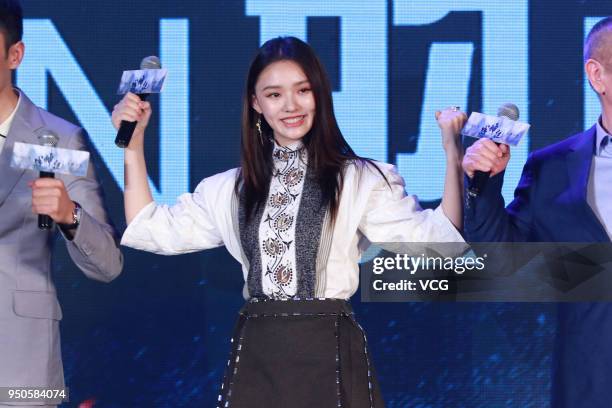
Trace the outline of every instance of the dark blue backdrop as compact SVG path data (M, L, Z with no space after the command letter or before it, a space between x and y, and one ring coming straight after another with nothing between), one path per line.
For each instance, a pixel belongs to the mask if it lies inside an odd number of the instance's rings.
M436 204L443 169L432 109L457 104L465 108L493 113L499 102L514 101L532 126L529 139L515 153L506 192L508 198L528 152L582 130L594 117L597 108L584 83L581 60L584 32L598 17L612 13L612 3L605 1L438 1L308 1L124 1L108 0L103 2L26 0L26 58L16 82L41 105L65 118L82 124L90 133L111 217L122 231L121 155L111 143L115 137L108 121L121 71L138 67L141 57L158 53L170 71L168 87L161 98L155 98L156 114L148 136L149 170L160 201L170 202L179 192L192 189L204 177L238 164L240 101L244 77L252 54L267 34L297 34L308 40L319 51L333 81L340 126L360 154L398 164L411 192L424 197L424 206ZM71 391L70 407L93 397L97 407L172 407L213 406L229 349L228 340L241 299L242 277L238 266L223 249L170 258L125 249L126 261L123 275L108 286L87 280L69 261L60 241L55 258L55 277L64 312L62 335L66 379ZM555 311L554 304L361 304L357 295L352 301L367 333L388 407L547 407ZM431 177L423 182L412 181L425 172Z

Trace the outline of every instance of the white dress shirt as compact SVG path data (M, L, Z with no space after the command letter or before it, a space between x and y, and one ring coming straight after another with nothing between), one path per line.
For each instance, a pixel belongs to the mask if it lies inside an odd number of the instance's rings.
M593 159L590 170L587 191L587 202L603 226L612 241L612 140L610 140L610 136L602 126L601 119L597 121L596 130L596 140Z
M18 101L14 109L4 122L0 124L0 152L2 151L6 138L10 129L16 112L19 106L21 99L21 93L17 90L15 90L19 96Z

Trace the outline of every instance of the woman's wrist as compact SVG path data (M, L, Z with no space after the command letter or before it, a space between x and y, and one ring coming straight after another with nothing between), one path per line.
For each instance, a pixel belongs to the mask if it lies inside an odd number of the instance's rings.
M463 148L462 144L454 141L450 143L444 144L444 150L447 163L456 163L460 165L463 158Z
M140 162L144 160L144 146L140 145L141 146L135 145L135 146L130 142L130 146L124 149L124 160L125 164Z

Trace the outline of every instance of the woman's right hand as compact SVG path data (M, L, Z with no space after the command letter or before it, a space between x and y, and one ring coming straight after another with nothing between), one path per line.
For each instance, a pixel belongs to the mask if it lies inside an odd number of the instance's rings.
M138 144L143 144L144 132L148 124L152 112L150 102L142 101L135 93L127 93L119 103L115 105L112 114L112 122L115 129L119 129L121 121L137 122L130 144L132 146L135 141Z

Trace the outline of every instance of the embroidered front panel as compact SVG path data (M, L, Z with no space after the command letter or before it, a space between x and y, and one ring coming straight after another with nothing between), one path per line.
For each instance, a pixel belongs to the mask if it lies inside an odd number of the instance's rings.
M295 233L296 219L300 205L307 165L307 154L301 142L288 146L281 146L275 145L273 153L274 168L268 198L259 229L259 236L262 271L262 287L265 294L271 298L282 299L293 297L297 291L297 281L295 243Z

